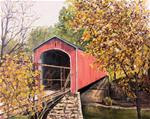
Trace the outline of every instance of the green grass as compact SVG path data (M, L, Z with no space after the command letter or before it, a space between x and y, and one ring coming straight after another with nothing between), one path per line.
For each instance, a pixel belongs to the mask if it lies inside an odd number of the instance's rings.
M85 119L136 119L136 110L134 110L128 109L130 110L113 109L101 107L91 106L83 106L83 114ZM142 111L142 119L150 119L150 111Z

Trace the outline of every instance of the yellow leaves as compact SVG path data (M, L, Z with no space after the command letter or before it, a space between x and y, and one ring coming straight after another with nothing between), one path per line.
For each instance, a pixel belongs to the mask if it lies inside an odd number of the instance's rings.
M1 85L0 95L2 102L13 107L24 105L29 105L31 106L25 108L30 110L30 111L34 111L31 105L33 105L35 109L42 105L42 102L38 102L38 105L34 105L34 101L33 101L29 98L34 98L35 96L39 96L39 98L41 98L43 94L43 87L39 84L40 85L35 85L34 82L37 82L39 75L40 72L36 70L35 71L31 70L33 69L33 65L31 62L29 57L24 53L19 53L21 54L13 55L7 55L0 68L0 87ZM5 110L9 110L10 109L5 107ZM24 107L22 107L23 108L24 110Z
M84 41L85 39L85 41L90 39L90 37L91 37L89 32L88 31L84 31L82 38Z
M0 83L2 83L2 81L4 80L0 79Z
M139 12L140 10L139 6L137 5L135 8L136 12Z
M96 59L96 63L101 65L108 70L112 69L110 77L113 77L115 72L117 78L121 78L126 77L126 75L132 76L136 73L141 72L137 75L141 76L145 75L145 71L149 68L149 60L150 54L149 45L150 41L149 37L150 32L149 25L149 16L150 12L144 6L146 0L134 0L130 1L126 0L103 0L101 4L98 0L90 1L76 1L77 5L71 4L77 9L76 14L73 20L74 26L70 26L75 29L79 28L83 28L85 30L82 37L83 42L87 43L87 52L93 55ZM119 85L123 85L125 90L131 94L134 98L134 96L131 91L129 84L129 79L123 80ZM90 42L87 41L90 39ZM98 66L98 68L102 66Z
M144 6L147 4L148 4L148 0L135 0L136 4L140 4L139 3Z

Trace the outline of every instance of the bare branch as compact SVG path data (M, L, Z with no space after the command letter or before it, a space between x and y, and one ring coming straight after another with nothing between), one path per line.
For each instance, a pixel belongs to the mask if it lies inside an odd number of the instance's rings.
M0 56L1 54L0 59L2 59L4 55L8 53L12 53L17 50L21 50L19 49L24 45L26 41L27 35L32 26L33 22L34 24L35 20L37 20L35 16L33 14L32 15L30 10L32 6L31 2L23 1L16 1L6 0L2 2L1 7L2 14L1 19L1 39ZM15 44L15 45L12 44L16 43Z

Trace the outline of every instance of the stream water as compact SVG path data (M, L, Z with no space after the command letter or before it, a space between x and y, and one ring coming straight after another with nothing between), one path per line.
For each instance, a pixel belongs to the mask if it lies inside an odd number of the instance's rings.
M125 109L116 109L106 108L97 106L93 106L85 105L83 107L82 105L83 111L84 119L136 119L136 110L130 109L129 110ZM144 110L146 111L142 111L142 119L150 119L150 110L148 111Z

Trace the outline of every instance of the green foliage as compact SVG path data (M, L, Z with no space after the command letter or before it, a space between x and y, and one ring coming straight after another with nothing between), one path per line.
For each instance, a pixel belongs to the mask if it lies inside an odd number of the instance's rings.
M52 27L38 27L32 30L29 36L29 38L27 44L27 49L25 50L30 51L32 51L32 49L39 45L39 44L43 42L49 38L54 37L52 36L56 36L63 39L68 40L73 43L76 44L80 45L80 42L79 41L81 37L84 30L81 30L83 29L77 31L77 32L69 27L68 21L72 20L74 15L74 14L71 8L70 7L68 8L63 7L61 11L60 12L59 18L59 22L57 23Z
M56 29L56 33L55 35L61 38L71 41L72 43L80 45L79 41L82 35L83 31L82 29L78 30L78 32L77 32L70 27L69 25L69 21L72 20L73 20L74 12L71 7L65 8L64 6L60 12L59 19L59 21L55 26L57 30Z
M54 32L54 28L50 27L37 27L36 29L32 29L32 30L28 39L27 45L27 49L25 50L29 51L27 50L32 51L32 49L39 45L39 44L43 42L49 38L53 36Z

